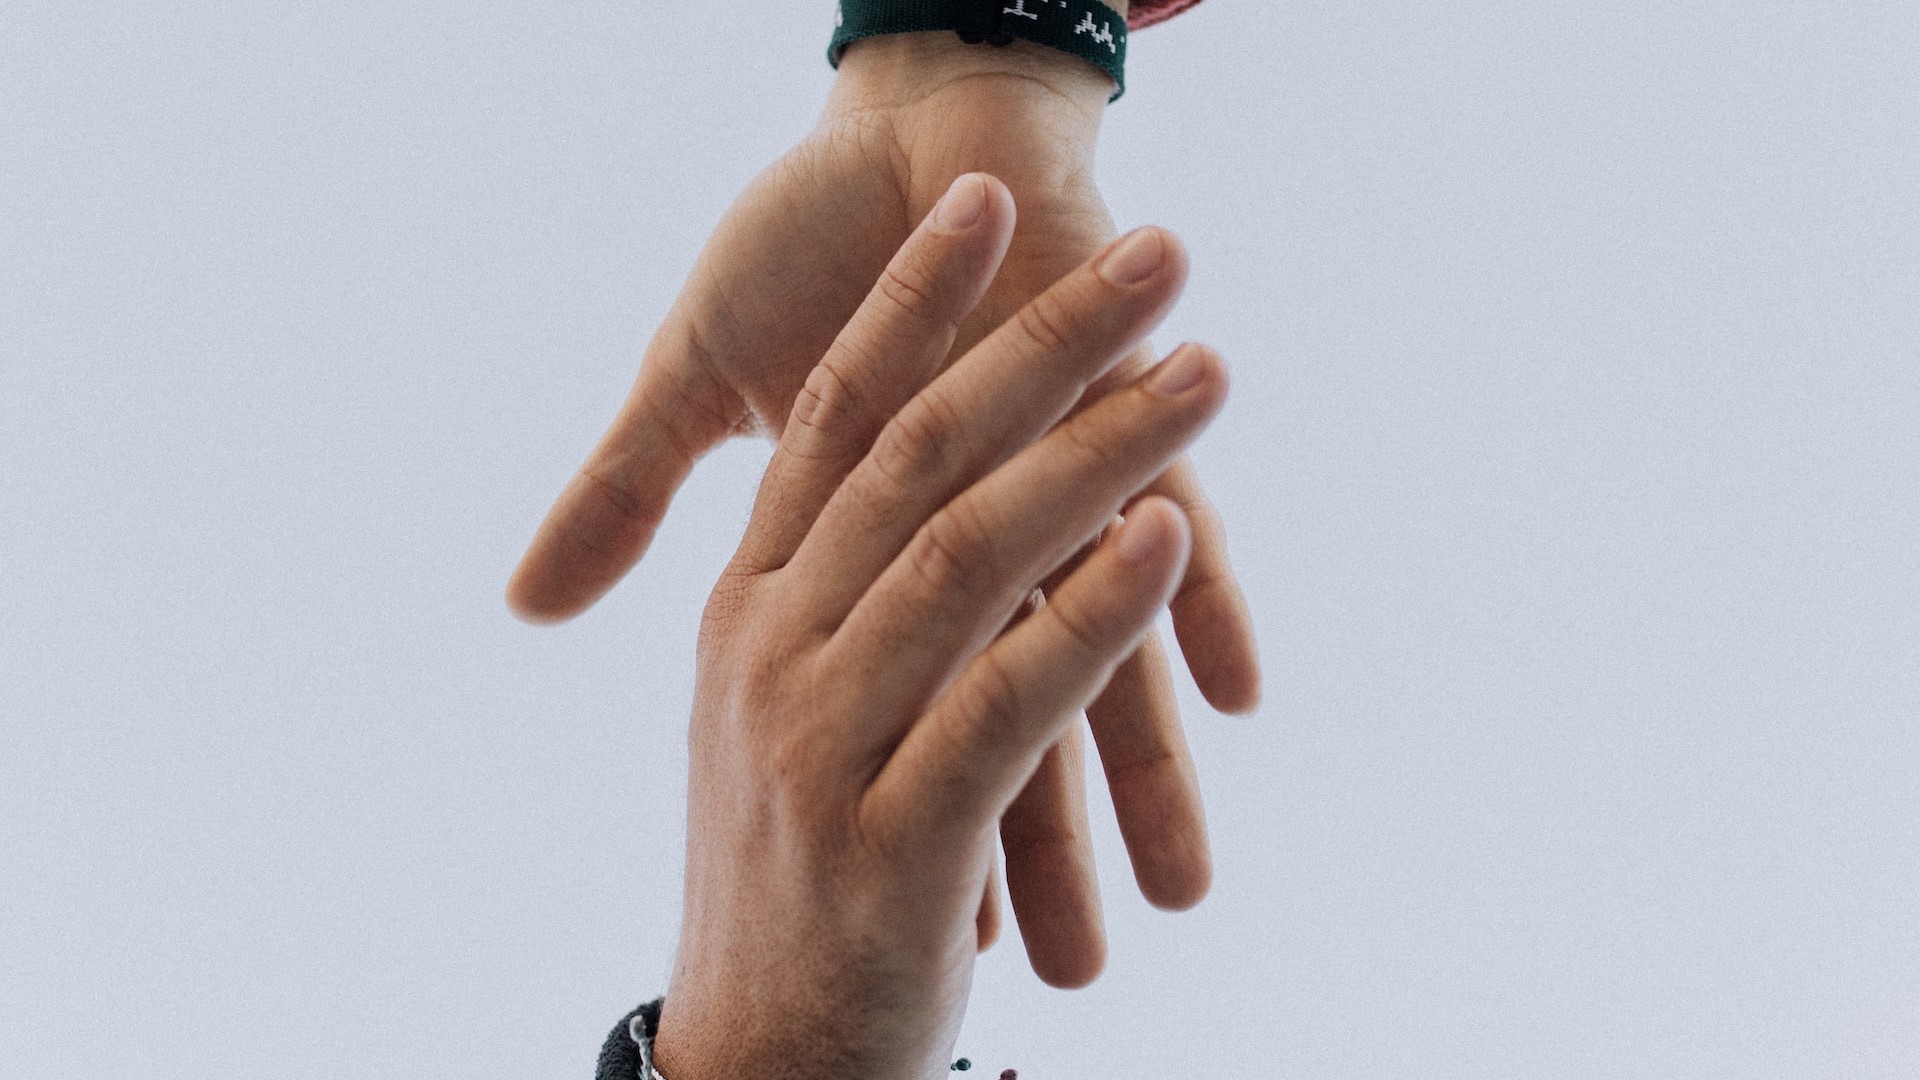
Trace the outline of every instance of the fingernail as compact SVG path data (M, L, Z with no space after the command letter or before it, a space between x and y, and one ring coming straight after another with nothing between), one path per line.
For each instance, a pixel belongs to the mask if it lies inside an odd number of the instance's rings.
M980 219L986 209L987 189L983 177L970 173L956 179L941 200L936 211L936 224L942 232L957 233L970 227Z
M1165 246L1157 229L1147 227L1135 231L1105 256L1098 265L1098 271L1103 278L1116 285L1128 285L1140 282L1152 275L1165 262Z
M1117 543L1117 553L1125 562L1138 563L1149 561L1164 545L1167 531L1162 523L1156 521L1161 515L1138 512L1122 526Z
M1144 385L1148 391L1158 396L1169 398L1174 397L1196 386L1205 375L1206 363L1199 350L1191 345L1183 345L1171 355L1158 364L1148 375Z

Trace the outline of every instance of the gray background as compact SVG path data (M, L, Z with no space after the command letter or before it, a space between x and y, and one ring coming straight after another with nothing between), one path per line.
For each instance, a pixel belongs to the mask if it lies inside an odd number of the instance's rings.
M1121 225L1166 224L1192 249L1192 285L1157 341L1208 340L1234 365L1235 397L1197 451L1257 613L1270 689L1257 718L1218 718L1182 683L1217 840L1218 888L1198 911L1166 916L1138 900L1108 818L1097 816L1114 954L1107 977L1079 994L1039 986L1013 940L986 957L960 1052L1034 1080L1131 1075L1357 1077L1909 1077L1920 1074L1920 782L1920 511L1920 10L1914 4L1209 2L1134 39L1130 83L1102 138L1101 181ZM610 1022L664 984L675 928L692 633L708 585L739 533L766 447L736 443L701 466L646 561L599 609L559 630L513 622L498 595L531 527L607 421L706 232L748 178L809 127L828 85L826 4L7 2L0 45L0 1077L583 1077Z

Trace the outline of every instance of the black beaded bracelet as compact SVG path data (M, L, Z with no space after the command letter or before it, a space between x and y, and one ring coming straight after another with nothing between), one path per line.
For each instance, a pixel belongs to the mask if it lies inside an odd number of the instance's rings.
M652 1065L652 1043L657 1034L664 998L660 997L637 1007L626 1015L609 1034L600 1051L595 1074L596 1080L665 1080ZM966 1071L972 1067L968 1058L961 1058L950 1066L950 1071ZM1009 1068L1001 1073L1000 1080L1017 1080L1017 1074Z
M637 1007L625 1015L609 1034L600 1051L595 1076L597 1080L653 1080L658 1074L652 1070L651 1042L657 1031L664 1000L660 997Z
M839 0L835 31L828 49L829 64L837 69L845 45L860 38L893 33L951 30L969 44L1007 45L1017 38L1056 48L1094 64L1112 78L1116 87L1108 103L1123 95L1127 28L1125 17L1098 0L1012 0L1009 7L1006 0Z

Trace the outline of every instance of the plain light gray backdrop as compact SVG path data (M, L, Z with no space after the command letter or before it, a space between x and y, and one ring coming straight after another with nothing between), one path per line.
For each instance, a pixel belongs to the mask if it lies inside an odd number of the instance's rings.
M1216 839L1217 888L1194 913L1163 915L1137 898L1102 797L1094 799L1113 952L1107 976L1078 994L1038 985L1013 937L984 958L960 1053L1031 1080L1147 1075L1243 1077L1911 1077L1920 1074L1920 313L1920 9L1912 4L1211 1L1133 40L1128 94L1108 115L1099 176L1120 225L1165 224L1192 250L1192 284L1156 344L1207 340L1233 365L1234 397L1196 452L1257 614L1269 689L1257 718L1218 718L1181 682ZM558 630L517 624L498 597L531 528L607 422L705 235L748 178L809 128L829 84L830 4L9 2L0 18L0 1078L585 1077L612 1021L664 986L676 929L693 630L709 584L737 539L767 447L735 443L699 467L645 562L592 613Z

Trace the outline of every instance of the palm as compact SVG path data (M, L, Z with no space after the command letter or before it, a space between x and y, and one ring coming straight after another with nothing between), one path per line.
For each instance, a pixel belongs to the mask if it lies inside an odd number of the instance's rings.
M1115 235L1105 207L1092 184L1073 177L1064 184L1037 169L1002 160L992 167L936 159L953 155L920 153L915 160L896 123L876 117L831 119L755 179L720 222L691 274L681 304L699 351L687 361L709 366L705 373L689 373L688 382L699 385L712 378L706 403L731 419L733 430L778 434L807 375L870 290L887 262L958 171L977 169L997 175L1014 193L1021 217L1015 240L986 299L963 326L952 353L955 358L1066 271L1085 259Z

